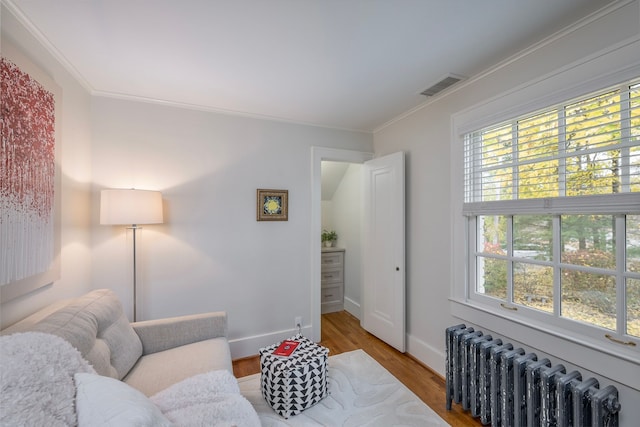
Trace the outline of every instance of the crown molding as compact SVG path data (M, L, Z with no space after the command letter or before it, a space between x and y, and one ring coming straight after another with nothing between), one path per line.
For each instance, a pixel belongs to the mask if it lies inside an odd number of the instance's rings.
M106 91L92 90L91 95L96 97L109 98L127 101L153 104L161 106L200 111L225 115L235 116L267 121L284 123L309 127L313 127L332 130L372 135L372 132L367 130L346 128L301 121L280 117L234 110L219 108L206 105L189 103L127 94Z
M17 5L11 0L1 0L1 4L7 8L8 12L12 14L20 24L24 26L27 31L53 56L55 60L59 62L65 70L71 74L75 80L77 80L91 95L94 91L94 89L88 81L39 29L31 22Z

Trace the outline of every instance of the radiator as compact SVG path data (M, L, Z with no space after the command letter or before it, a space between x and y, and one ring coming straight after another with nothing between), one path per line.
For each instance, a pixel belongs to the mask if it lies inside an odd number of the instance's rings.
M461 324L446 329L446 408L451 411L453 402L458 403L474 417L478 417L483 425L514 427L531 427L535 426L556 427L581 427L585 426L604 427L617 427L620 408L617 389L610 385L602 388L594 377L583 380L580 371L567 372L562 364L553 365L548 358L539 359L535 353L527 353L521 348L516 348L511 344Z

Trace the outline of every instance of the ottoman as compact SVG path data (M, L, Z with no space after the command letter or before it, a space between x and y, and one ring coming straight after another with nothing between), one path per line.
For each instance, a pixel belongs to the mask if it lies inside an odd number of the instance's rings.
M299 343L292 354L288 356L280 356L272 354L278 347L280 343L260 349L261 379L261 387L262 395L275 412L285 418L296 415L319 402L327 395L327 359L329 350L298 334L288 340Z

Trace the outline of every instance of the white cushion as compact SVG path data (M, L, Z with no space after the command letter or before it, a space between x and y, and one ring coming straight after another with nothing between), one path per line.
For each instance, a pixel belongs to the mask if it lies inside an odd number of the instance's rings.
M78 423L80 427L86 426L97 427L105 426L124 427L130 426L135 427L156 427L172 426L171 422L164 417L159 409L145 396L139 391L118 380L108 377L93 374L79 373L74 376L76 387L76 409L78 416Z
M123 312L122 305L114 292L108 289L100 289L88 293L80 297L67 302L61 306L57 304L50 306L19 322L1 333L34 331L52 334L62 337L81 353L83 358L89 362L97 373L121 379L127 374L142 354L142 344Z
M229 347L226 338L221 337L202 341L189 344L163 351L142 356L123 381L148 396L152 396L176 383L195 375L215 370L225 369L232 370L232 365Z

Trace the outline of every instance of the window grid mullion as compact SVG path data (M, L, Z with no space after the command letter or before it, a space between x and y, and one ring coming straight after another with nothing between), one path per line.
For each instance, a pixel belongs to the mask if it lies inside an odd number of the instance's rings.
M566 114L564 106L558 107L558 181L558 195L562 197L566 196Z
M465 276L468 282L465 292L465 298L469 299L471 295L475 293L477 289L477 252L477 217L472 217L468 222L465 232L465 238L467 245L467 253L468 253L466 266L467 270Z
M552 218L552 236L553 240L552 247L553 275L553 315L557 318L561 317L562 299L561 269L560 267L561 255L560 220L560 215L554 215Z
M518 183L519 181L518 169L519 164L518 127L518 123L516 120L512 125L512 154L513 158L512 167L512 199L517 200L519 199Z
M482 166L481 151L482 137L478 133L472 135L470 146L473 165L472 186L472 201L482 201L483 184L482 177Z
M628 145L631 137L631 116L630 87L627 86L620 89L620 109L621 131L620 144L623 146L620 150L620 162L621 192L630 192L630 149Z
M514 303L514 297L513 299L514 291L514 286L513 273L514 269L513 234L513 216L506 216L507 224L507 236L506 234L507 252L508 259L507 266L507 275L506 298L507 303Z
M616 309L617 313L616 320L616 332L620 335L625 335L627 331L626 325L627 321L626 294L626 280L625 276L626 266L626 215L615 215L616 255Z

